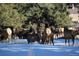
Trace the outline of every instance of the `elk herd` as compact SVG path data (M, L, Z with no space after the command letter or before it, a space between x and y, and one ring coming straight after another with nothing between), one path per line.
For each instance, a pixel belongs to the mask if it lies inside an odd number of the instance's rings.
M21 29L17 29L13 30L11 28L7 28L1 31L0 34L0 41L5 40L11 40L16 38L14 37L18 37L20 39L27 39L29 45L29 43L32 43L36 41L40 44L53 44L54 46L54 39L57 38L62 37L64 40L65 44L66 44L70 45L70 41L72 41L72 45L74 45L75 41L74 41L76 36L79 35L79 31L74 29L70 29L66 27L62 28L61 27L59 28L55 28L48 26L46 27L44 27L46 28L42 31L41 32L39 27L36 32L33 28L30 28L30 30Z

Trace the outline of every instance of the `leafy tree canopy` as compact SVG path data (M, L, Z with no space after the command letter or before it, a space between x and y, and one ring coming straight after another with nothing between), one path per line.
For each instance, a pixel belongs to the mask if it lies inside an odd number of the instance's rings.
M7 26L12 26L16 28L21 27L23 26L24 28L31 27L35 28L39 25L44 24L49 24L51 26L59 27L60 26L64 27L65 26L70 26L71 24L71 17L70 19L69 14L67 10L67 6L64 2L64 4L57 4L59 3L56 4L52 3L54 4L49 3L51 4L48 3L44 4L46 3L39 4L41 3L27 4L29 3L25 4L21 3L23 4L0 4L0 25Z
M25 16L22 14L18 12L19 11L13 8L15 7L14 4L0 4L0 25L3 26L12 26L16 28L19 27L23 26L22 25L23 20L25 20Z

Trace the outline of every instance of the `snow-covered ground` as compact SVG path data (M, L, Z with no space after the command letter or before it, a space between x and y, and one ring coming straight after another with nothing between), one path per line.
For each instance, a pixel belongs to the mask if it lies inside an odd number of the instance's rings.
M79 47L78 43L79 45L79 40L75 40L75 46L65 46L64 41L64 39L60 39L54 40L55 44L54 46L52 45L39 44L36 42L32 44L27 44L27 40L26 39L22 40L18 40L20 39L13 41L11 42L13 43L0 43L0 56L76 56L74 55L79 56ZM20 42L20 43L19 44L19 42Z

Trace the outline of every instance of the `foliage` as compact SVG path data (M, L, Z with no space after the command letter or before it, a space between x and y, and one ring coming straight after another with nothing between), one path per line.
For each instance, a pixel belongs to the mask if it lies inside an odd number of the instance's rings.
M22 26L22 22L25 18L24 15L20 14L22 13L17 12L17 10L13 8L15 7L14 4L0 4L0 25L3 26L11 26L16 27L14 28L21 27Z
M60 26L64 27L65 26L70 26L71 22L71 18L69 17L69 13L68 13L66 4L65 3L63 4L57 4L59 3L56 4L52 3L54 4L49 3L51 4L48 3L44 4L46 3L39 4L41 3L27 4L29 3L25 4L21 3L23 4L0 4L0 25L7 26L12 26L16 28L21 27L28 28L32 27L35 28L39 25L44 24L49 24L51 26L59 27Z

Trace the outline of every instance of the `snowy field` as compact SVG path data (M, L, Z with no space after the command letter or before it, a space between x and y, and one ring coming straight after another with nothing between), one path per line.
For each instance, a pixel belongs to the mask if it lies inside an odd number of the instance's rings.
M23 39L25 40L21 40L17 39L19 40L14 40L10 43L6 43L2 42L0 44L0 56L79 56L79 40L77 40L79 39L75 40L75 45L73 46L69 46L65 45L64 40L65 39L58 39L54 40L55 44L54 46L52 45L39 44L35 42L36 43L31 44L27 44L27 40Z

